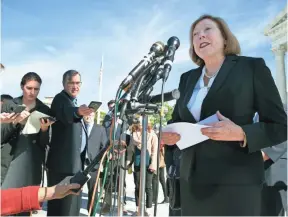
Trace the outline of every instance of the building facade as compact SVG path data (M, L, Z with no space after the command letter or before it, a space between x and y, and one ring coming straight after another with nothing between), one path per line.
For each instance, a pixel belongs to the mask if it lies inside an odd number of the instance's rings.
M272 47L271 49L274 54L276 63L276 72L275 81L279 91L283 104L287 105L287 76L285 68L286 61L287 43L287 5L274 19L264 30L264 34L270 38L272 42Z
M43 103L49 107L51 107L52 102L54 98L55 97L44 97Z

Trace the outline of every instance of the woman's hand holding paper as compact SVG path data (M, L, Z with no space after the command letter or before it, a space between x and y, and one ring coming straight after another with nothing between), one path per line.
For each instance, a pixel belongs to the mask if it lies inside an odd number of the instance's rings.
M224 116L223 116L218 110L217 115L220 121L216 123L207 124L212 127L210 127L202 128L201 130L202 134L208 137L213 140L224 141L243 141L245 137L244 131L241 127L237 125L226 117Z

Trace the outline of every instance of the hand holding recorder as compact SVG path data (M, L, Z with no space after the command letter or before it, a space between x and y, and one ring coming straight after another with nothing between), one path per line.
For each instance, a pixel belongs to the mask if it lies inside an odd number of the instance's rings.
M15 112L11 113L4 113L6 112L0 114L0 122L3 123L12 123L14 120L15 122L15 120L18 115L19 114L13 113Z
M78 109L78 115L83 116L87 116L94 112L96 112L102 104L102 102L92 101L91 101L88 107L85 104L80 106Z
M41 127L41 131L44 132L48 130L49 126L53 124L54 122L55 124L56 119L52 117L42 117L44 118L40 118Z

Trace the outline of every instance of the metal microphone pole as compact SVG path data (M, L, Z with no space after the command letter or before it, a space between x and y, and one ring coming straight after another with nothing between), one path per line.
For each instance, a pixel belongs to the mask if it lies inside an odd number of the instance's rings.
M124 153L120 155L120 161L121 167L122 167L120 170L119 182L118 199L118 216L121 217L123 216L123 210L124 198L123 196L124 192L125 174L126 171L123 169L121 169L124 167L126 167L125 162L125 153L126 155L125 151ZM122 140L126 141L126 136L125 131L127 127L127 123L125 120L123 123L122 130L124 133L122 139Z
M140 180L139 199L139 206L138 215L144 217L145 205L145 194L146 176L147 169L146 164L147 145L147 131L148 121L148 117L144 112L142 115L142 140L141 155L140 176Z

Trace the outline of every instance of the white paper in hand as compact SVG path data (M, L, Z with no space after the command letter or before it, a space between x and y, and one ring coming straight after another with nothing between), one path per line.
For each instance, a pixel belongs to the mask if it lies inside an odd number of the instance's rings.
M162 132L174 132L180 135L181 137L177 144L177 145L181 151L182 150L191 146L193 146L199 143L209 139L210 138L206 136L201 133L201 128L210 127L205 125L208 124L217 122L220 122L216 114L213 115L201 121L196 124L187 123L183 122L178 123L170 124L163 128Z
M40 118L47 117L49 117L50 116L43 113L37 111L33 111L35 112L32 112L28 118L28 119L23 130L22 129L22 134L35 134L39 132L41 127Z
M176 123L170 124L168 125L163 128L162 132L171 132L179 134L181 137L179 141L177 142L177 146L178 146L180 150L182 150L189 147L197 144L204 141L209 139L209 137L205 136L201 133L201 128L203 128L208 127L208 126L197 124L188 123L184 122L178 122L180 123Z

